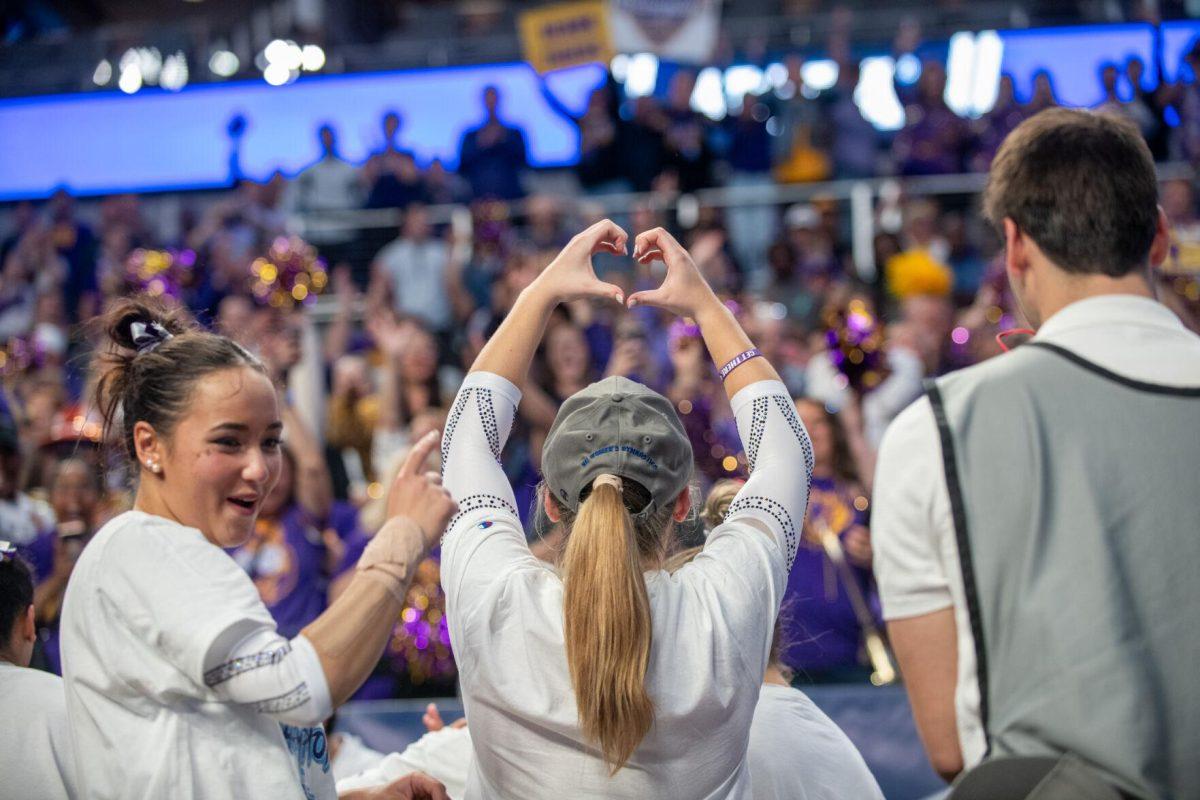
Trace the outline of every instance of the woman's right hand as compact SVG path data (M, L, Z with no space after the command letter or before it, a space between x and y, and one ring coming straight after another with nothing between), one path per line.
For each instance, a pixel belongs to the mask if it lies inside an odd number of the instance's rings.
M692 257L671 234L659 227L641 233L636 237L633 257L639 264L646 265L656 260L663 261L667 269L666 278L657 289L636 292L629 297L628 305L632 308L637 305L649 305L665 309L679 316L698 318L704 310L721 303L698 268Z
M405 517L414 521L421 527L427 547L432 547L439 541L449 520L458 510L458 505L443 486L440 475L435 472L423 472L423 466L440 440L440 431L434 430L422 437L412 448L400 469L390 489L387 502L387 518Z
M594 224L572 238L559 254L532 283L529 288L538 291L555 304L583 298L599 298L612 299L619 303L624 303L624 297L621 287L600 280L595 273L591 256L603 252L623 256L627 251L627 233L607 218Z

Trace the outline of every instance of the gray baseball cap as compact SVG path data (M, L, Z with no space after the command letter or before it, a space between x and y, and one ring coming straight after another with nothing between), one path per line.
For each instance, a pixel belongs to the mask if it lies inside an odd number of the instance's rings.
M658 393L641 384L620 376L613 376L592 384L568 398L561 406L543 446L542 472L548 487L560 504L573 511L578 511L581 493L601 474L609 473L635 481L645 487L651 495L651 502L639 515L651 514L674 501L691 479L693 468L693 452L686 432L671 402Z

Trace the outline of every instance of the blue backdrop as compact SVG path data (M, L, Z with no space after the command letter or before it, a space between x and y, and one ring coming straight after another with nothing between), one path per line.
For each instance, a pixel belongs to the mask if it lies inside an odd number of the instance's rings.
M278 169L293 175L318 158L317 127L326 122L336 128L342 157L358 163L383 144L382 116L393 109L404 118L399 140L424 163L436 158L456 167L461 134L483 121L482 90L491 84L501 91L500 117L524 130L533 166L556 166L572 163L578 156L578 130L566 114L581 115L591 92L605 80L604 68L596 64L560 71L542 79L525 63L473 67L309 77L284 87L271 87L261 80L191 86L178 93L149 88L131 96L110 92L0 100L0 199L46 196L61 185L79 194L214 187L226 184L230 177L231 142L227 130L230 120L241 114L247 121L239 159L244 175L262 180Z

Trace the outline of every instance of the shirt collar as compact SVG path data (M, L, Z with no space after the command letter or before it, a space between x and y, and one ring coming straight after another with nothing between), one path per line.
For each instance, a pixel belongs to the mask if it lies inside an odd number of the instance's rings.
M1069 331L1087 328L1105 328L1128 325L1147 327L1163 330L1183 330L1183 324L1170 309L1153 299L1137 295L1116 294L1090 297L1073 302L1061 309L1044 322L1034 338L1041 341L1052 340Z

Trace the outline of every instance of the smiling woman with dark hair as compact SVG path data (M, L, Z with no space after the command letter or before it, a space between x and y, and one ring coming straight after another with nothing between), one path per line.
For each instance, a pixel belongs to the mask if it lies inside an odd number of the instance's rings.
M221 549L245 543L280 473L282 425L277 391L259 360L230 339L195 329L175 313L129 299L118 304L105 319L110 345L97 395L108 426L119 428L119 437L138 476L134 509L114 518L98 532L78 560L63 604L62 647L68 710L84 796L133 798L188 797L333 797L334 791L322 721L357 689L377 661L403 603L409 577L427 547L437 540L455 505L438 483L418 471L438 439L430 434L416 446L391 489L388 520L365 550L352 579L333 606L289 640L281 636L250 580Z

